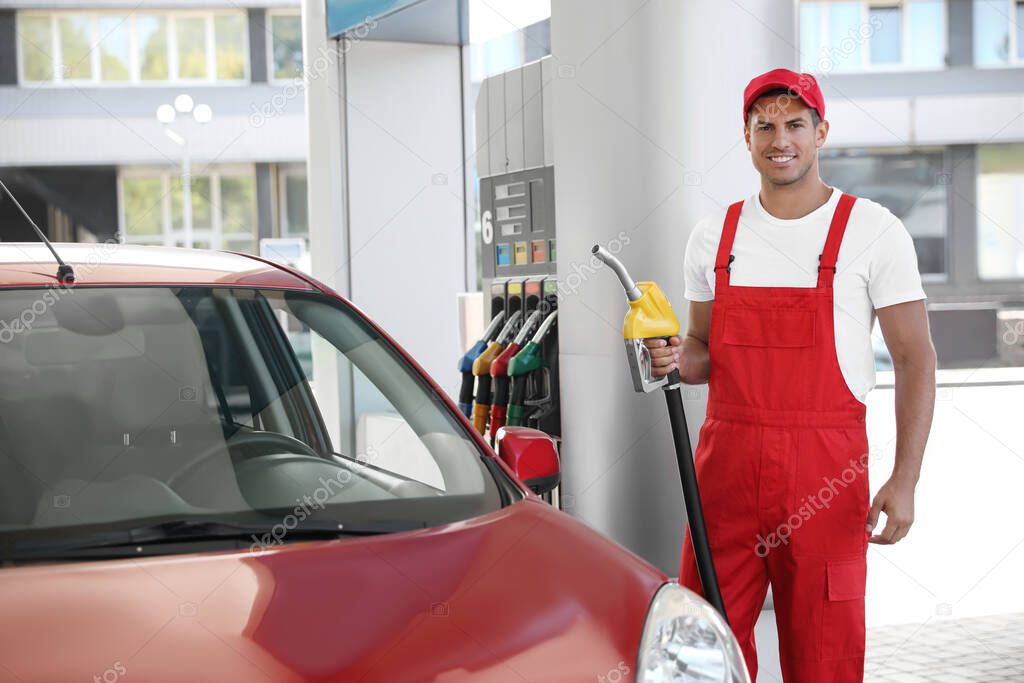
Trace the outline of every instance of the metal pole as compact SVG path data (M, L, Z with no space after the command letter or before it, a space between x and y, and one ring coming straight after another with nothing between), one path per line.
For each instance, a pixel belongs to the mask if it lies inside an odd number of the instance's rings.
M190 160L190 156L188 143L188 139L184 137L182 164L183 206L184 239L186 248L193 248L193 235L192 212Z

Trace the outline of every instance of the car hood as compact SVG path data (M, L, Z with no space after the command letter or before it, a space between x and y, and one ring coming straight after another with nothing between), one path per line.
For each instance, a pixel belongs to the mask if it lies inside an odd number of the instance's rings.
M633 671L648 603L666 578L660 571L569 516L532 497L482 517L442 527L388 535L293 544L268 550L14 567L0 570L0 672L22 681L106 680L183 681L517 681L543 682L596 680L614 669Z

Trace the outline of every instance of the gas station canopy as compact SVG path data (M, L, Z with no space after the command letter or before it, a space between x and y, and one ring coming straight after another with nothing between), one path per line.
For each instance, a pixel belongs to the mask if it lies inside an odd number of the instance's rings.
M352 36L362 39L459 45L467 44L469 40L468 0L326 0L327 32L329 38ZM371 21L376 22L376 27L364 35L355 29Z

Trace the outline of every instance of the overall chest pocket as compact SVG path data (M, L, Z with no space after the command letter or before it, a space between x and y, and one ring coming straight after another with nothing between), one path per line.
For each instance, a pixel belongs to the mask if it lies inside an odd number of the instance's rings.
M815 339L816 310L809 309L735 308L727 310L725 315L722 340L726 344L744 346L780 348L795 348L813 346Z

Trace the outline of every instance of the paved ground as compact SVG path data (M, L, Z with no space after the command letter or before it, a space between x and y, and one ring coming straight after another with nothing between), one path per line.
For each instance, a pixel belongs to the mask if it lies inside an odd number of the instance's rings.
M911 683L1024 681L1024 495L1020 495L1024 472L1024 420L1020 419L1020 406L1024 404L1024 368L982 368L963 370L939 370L935 414L915 500L915 522L910 534L896 546L869 546L866 615L868 627L867 683ZM867 398L871 491L875 492L886 481L894 463L896 436L892 372L879 374L879 386ZM761 683L781 683L774 612L765 609L756 626Z
M1008 614L984 617L955 619L937 617L916 625L880 626L868 630L865 683L982 683L1012 681L1019 683L1024 681L1024 614Z
M865 683L1001 683L1005 682L1024 683L1024 613L955 619L937 616L918 624L877 626L868 629ZM773 612L765 609L758 622L756 631L759 659L758 683L781 683Z

